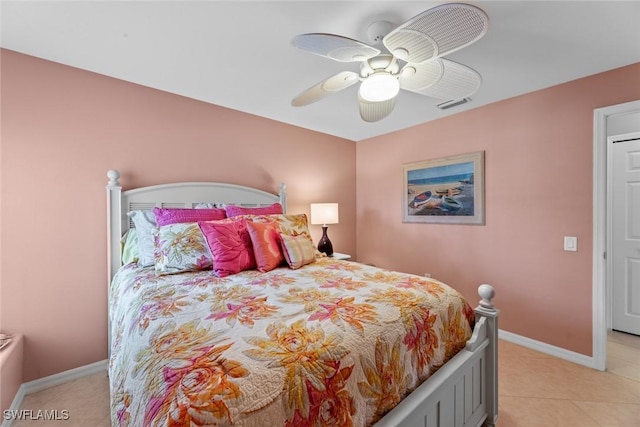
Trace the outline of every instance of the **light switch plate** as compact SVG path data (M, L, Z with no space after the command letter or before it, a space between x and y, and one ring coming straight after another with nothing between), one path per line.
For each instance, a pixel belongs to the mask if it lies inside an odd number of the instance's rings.
M565 236L564 239L564 250L567 251L577 251L577 237L571 236Z

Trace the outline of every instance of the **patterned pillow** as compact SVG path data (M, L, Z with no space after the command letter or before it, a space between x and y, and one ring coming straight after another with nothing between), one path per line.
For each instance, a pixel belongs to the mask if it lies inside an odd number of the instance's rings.
M131 219L137 232L138 244L138 265L144 267L153 266L155 262L154 257L154 237L157 227L156 219L152 210L138 210L128 212L127 214Z
M227 217L232 217L242 215L258 215L281 214L284 212L280 203L275 203L269 206L257 207L243 207L235 205L229 205L225 206L225 209Z
M310 239L312 239L308 226L307 214L273 214L271 215L250 215L245 218L249 221L261 223L270 222L276 222L280 229L281 233L292 236L305 235Z
M238 273L245 270L254 269L256 264L251 241L245 220L241 219L226 219L228 220L205 222L199 222L198 224L207 241L209 247L213 258L214 271L218 277L225 277L229 275Z
M213 262L210 250L198 224L193 223L181 223L171 224L159 227L155 235L155 268L158 275L172 274L190 271L196 271L210 269L212 268Z
M291 269L297 269L307 264L313 263L315 260L315 248L312 241L308 237L303 235L291 236L281 233L280 238L284 257Z
M279 266L284 260L280 247L279 241L280 231L276 222L268 222L260 223L247 221L246 224L251 240L258 271L267 272Z
M224 209L213 208L209 209L169 208L154 208L153 211L158 226L162 226L177 223L188 223L201 221L220 220L226 218L226 214Z

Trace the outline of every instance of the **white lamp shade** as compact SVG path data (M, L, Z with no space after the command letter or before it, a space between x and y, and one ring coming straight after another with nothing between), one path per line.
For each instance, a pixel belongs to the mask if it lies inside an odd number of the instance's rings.
M311 206L311 224L319 224L323 225L330 224L339 224L339 216L338 203L314 203L309 206Z

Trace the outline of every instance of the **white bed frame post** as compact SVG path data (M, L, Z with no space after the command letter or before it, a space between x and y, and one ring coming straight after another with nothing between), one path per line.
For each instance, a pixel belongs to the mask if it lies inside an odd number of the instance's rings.
M278 194L283 211L283 213L287 214L287 200L286 189L286 185L284 182L279 184L279 192Z
M110 301L111 280L116 273L121 263L121 249L119 244L122 234L122 226L121 222L122 208L122 187L119 182L120 173L116 170L110 170L106 173L109 180L106 187L107 197L107 253L108 281L107 285L108 295L108 301ZM110 318L108 318L108 355L110 359L111 347L111 329Z
M465 347L379 421L375 427L494 427L498 419L498 318L499 312L493 305L492 300L495 294L494 288L486 283L478 287L478 293L481 298L479 305L475 310L476 322L471 338L467 342Z
M119 242L122 236L121 218L122 212L122 187L119 182L120 174L117 170L110 170L106 173L109 180L106 187L107 195L107 242L109 278L109 287L111 280L117 271L120 265L121 247L115 242Z
M475 310L476 320L485 319L489 341L486 352L485 380L486 384L486 409L487 417L484 423L485 426L496 426L499 414L498 405L498 319L499 312L493 305L492 300L495 295L495 291L493 287L486 284L481 284L478 289L478 293L481 298L479 305Z

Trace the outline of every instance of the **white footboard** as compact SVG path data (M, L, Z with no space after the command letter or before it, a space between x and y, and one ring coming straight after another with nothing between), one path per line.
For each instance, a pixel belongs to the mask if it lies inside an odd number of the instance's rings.
M376 427L400 426L405 427L442 427L495 426L498 418L498 370L497 366L498 334L498 313L491 301L494 296L494 289L488 285L481 285L477 291L481 297L480 305L475 309L476 323L471 339L467 342L466 347L435 373L431 377L377 423Z

